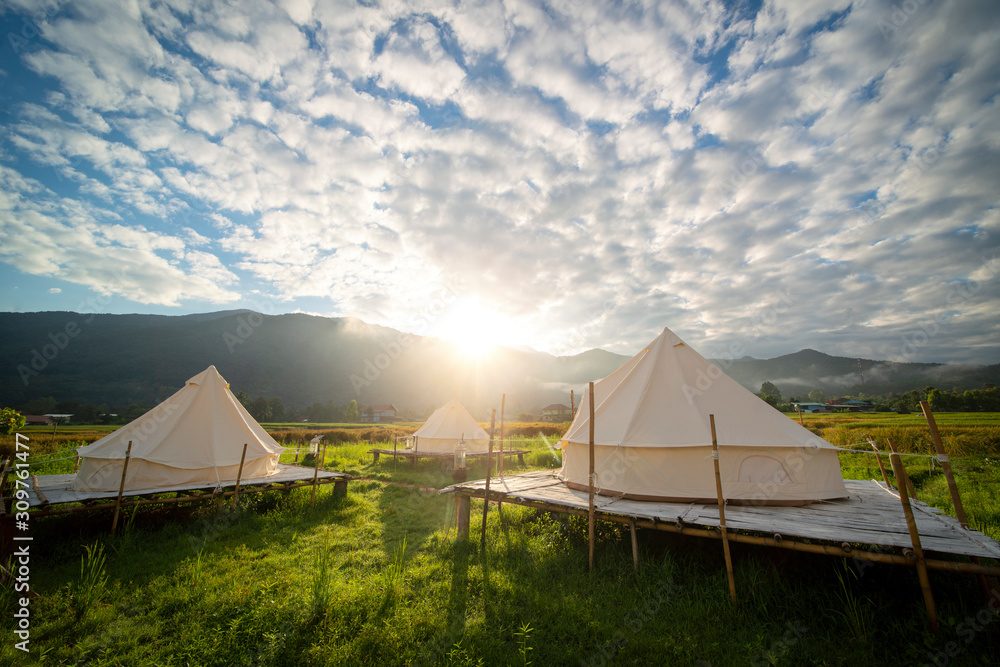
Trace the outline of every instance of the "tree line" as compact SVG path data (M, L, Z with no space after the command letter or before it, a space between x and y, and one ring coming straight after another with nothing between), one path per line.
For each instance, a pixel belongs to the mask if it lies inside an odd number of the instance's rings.
M900 414L920 412L920 401L926 400L934 412L1000 412L1000 388L991 383L985 383L981 389L964 390L957 388L949 390L928 386L899 394L892 392L880 395L861 393L854 395L846 395L835 397L844 400L856 400L868 402L873 410L879 412L896 412ZM815 389L804 395L785 398L778 387L769 381L765 381L756 395L777 409L788 412L795 412L794 403L804 402L823 403L828 399L821 390Z

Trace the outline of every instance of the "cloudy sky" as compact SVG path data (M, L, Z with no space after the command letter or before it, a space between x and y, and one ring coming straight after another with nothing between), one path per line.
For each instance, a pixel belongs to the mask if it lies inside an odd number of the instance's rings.
M554 353L575 353L595 346L631 355L667 325L706 355L771 357L809 347L833 354L905 361L1000 362L1000 6L993 0L704 2L303 0L203 2L195 0L0 0L0 128L0 311L64 310L180 314L238 308L344 316L418 333L470 332Z

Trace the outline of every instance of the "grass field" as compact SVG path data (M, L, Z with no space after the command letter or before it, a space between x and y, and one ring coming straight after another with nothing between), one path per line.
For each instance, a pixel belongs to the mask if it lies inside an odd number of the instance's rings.
M596 571L587 572L586 521L509 506L489 513L487 545L478 543L482 504L474 502L470 543L455 543L452 499L402 485L442 488L452 480L438 462L372 464L368 441L328 446L324 468L348 472L373 481L352 481L346 498L336 500L327 486L309 509L309 489L244 496L236 513L207 506L144 510L131 515L115 539L108 536L109 512L37 520L33 526L31 588L42 595L32 601L31 658L26 660L9 639L0 646L1 664L176 665L550 665L673 664L686 665L999 664L1000 620L987 606L974 576L930 573L942 625L939 635L929 634L915 570L733 545L739 608L730 607L720 543L640 530L641 570L633 574L628 529L599 523ZM979 423L938 418L943 429L987 428L970 436L969 453L952 459L968 512L979 528L1000 536L1000 453L988 433L999 421ZM844 429L844 438L875 428L925 429L924 425L886 419L847 419L857 415L815 415L805 421L816 430ZM941 473L929 471L928 459L910 458L906 461L921 499L947 509L951 506ZM518 443L531 450L522 466L508 462L508 472L556 467L559 459L540 437ZM881 477L872 455L841 453L845 478ZM71 471L65 449L46 455L45 473ZM11 619L15 599L6 588L0 614ZM470 469L470 478L485 476L483 462ZM920 435L913 431L909 444L919 449Z

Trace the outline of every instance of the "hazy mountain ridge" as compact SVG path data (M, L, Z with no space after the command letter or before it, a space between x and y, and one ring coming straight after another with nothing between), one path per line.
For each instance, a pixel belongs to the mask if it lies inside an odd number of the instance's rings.
M499 407L501 393L507 393L507 413L532 412L549 403L570 403L569 392L575 389L577 402L588 381L606 376L629 358L598 349L563 358L535 351L502 348L487 360L476 362L465 359L445 340L411 335L351 318L328 318L303 314L266 315L239 310L183 316L82 314L66 312L0 313L0 405L16 405L44 396L109 405L158 402L178 389L189 378L213 363L236 391L244 391L251 396L278 397L287 405L304 406L319 402L390 403L424 413L457 395L479 418L488 418L488 408ZM946 388L974 388L986 382L1000 383L1000 365L969 366L860 360L842 358L807 349L772 359L718 360L717 365L754 392L765 379L775 383L787 398L818 388L830 395L860 392L862 372L867 393L900 392L930 384Z

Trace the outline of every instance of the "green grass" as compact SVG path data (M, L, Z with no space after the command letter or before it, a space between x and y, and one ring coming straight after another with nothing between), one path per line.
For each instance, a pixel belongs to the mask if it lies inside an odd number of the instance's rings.
M629 532L621 526L599 523L596 570L588 573L586 520L507 505L489 512L485 550L478 541L483 504L474 501L470 542L455 542L453 498L377 481L353 481L346 498L334 498L329 487L321 487L314 509L309 507L310 489L245 495L236 513L210 505L145 509L129 516L116 537L109 537L110 512L38 519L33 526L31 585L42 597L32 601L32 656L46 665L551 665L678 664L682 665L923 664L953 641L961 653L958 664L996 664L1000 659L1000 617L970 635L964 620L986 608L974 576L931 572L931 581L943 626L937 638L929 634L915 570L736 545L732 548L740 607L730 606L720 543L640 530L641 570L633 574ZM438 487L450 484L450 476L437 461L372 463L368 442L328 447L324 466L372 479ZM996 531L1000 475L995 455L954 461L969 514ZM921 499L948 508L942 475L926 471L926 459L906 460ZM872 456L843 453L845 477L881 477ZM507 461L510 472L556 465L542 439L535 439L523 466ZM0 645L0 664L29 664L8 639ZM0 603L0 614L11 619L15 602L8 588ZM484 475L483 463L476 463L470 477Z

